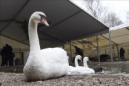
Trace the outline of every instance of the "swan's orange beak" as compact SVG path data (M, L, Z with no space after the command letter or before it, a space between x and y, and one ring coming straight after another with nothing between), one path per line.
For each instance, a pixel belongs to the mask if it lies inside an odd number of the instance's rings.
M45 18L43 18L41 19L41 23L42 23L49 27L49 24Z

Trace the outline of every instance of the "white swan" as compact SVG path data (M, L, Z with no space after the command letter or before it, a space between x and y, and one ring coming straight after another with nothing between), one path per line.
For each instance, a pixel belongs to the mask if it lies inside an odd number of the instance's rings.
M82 74L80 69L78 69L79 64L78 66L78 60L81 60L81 56L79 55L78 54L75 58L74 63L75 61L75 67L71 66L68 67L67 75L81 75Z
M95 73L93 69L89 68L88 65L84 64L87 62L85 61L88 61L86 57L83 58L83 61L84 66L79 66L78 63L78 59L80 59L81 61L82 57L79 55L77 55L75 59L75 66L78 70L78 72L79 70L81 75L85 75ZM87 66L87 67L86 68L86 66Z
M90 71L91 70L82 66L79 66L78 64L78 60L81 60L82 57L79 55L78 54L75 58L75 67L69 66L69 71L68 69L67 75L85 75L93 73Z
M75 61L75 67L80 67L78 61L79 60L83 61L82 60L82 57L80 55L76 55L75 59L74 63Z
M25 76L27 80L31 81L38 80L43 80L53 78L59 77L65 75L67 73L67 69L69 65L68 64L68 57L66 51L65 51L61 48L49 48L43 49L41 50L40 48L38 35L37 31L37 27L39 23L42 23L46 25L46 26L50 26L49 25L46 20L46 16L45 13L41 12L34 12L31 16L29 21L28 28L29 36L30 48L30 52L26 63L23 70Z
M88 57L84 57L83 60L83 64L86 69L87 70L91 73L95 73L94 69L90 68L89 67L87 63L88 60L89 62L89 58Z

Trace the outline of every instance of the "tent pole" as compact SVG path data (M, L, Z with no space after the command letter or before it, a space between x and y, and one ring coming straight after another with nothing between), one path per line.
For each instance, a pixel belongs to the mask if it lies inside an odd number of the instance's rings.
M111 36L111 30L109 28L109 51L110 49L109 53L110 51L111 62L113 62L112 49Z
M72 44L70 40L69 45L70 43L70 58L69 56L70 65L72 62L72 57L73 59L72 54Z
M62 45L63 49L65 49L65 45L64 44Z
M97 46L97 56L99 63L100 66L100 57L99 53L100 55L99 48L99 42L98 35L96 36Z
M72 44L70 40L70 55L72 58Z
M85 51L84 53L85 49L85 44L82 43L83 54L83 58L85 55Z

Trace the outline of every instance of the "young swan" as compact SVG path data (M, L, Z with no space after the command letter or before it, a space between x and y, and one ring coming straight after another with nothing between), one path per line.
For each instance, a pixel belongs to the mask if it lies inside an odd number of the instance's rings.
M74 63L75 61L75 67L80 67L78 61L79 60L83 61L81 59L83 58L79 55L76 55L75 59Z
M89 73L95 73L95 72L91 67L90 69L87 63L89 60L89 58L88 57L84 57L83 60L83 64L85 68L85 69L89 71Z
M67 69L69 65L68 62L68 57L66 51L61 48L52 48L40 49L39 38L38 39L37 27L39 23L41 23L47 26L49 26L49 24L47 22L45 13L41 12L34 12L31 16L29 20L28 29L29 35L30 51L28 58L23 70L25 76L28 81L44 80L47 79L60 77L66 74L67 73Z
M75 58L74 63L75 61L75 67L71 66L68 67L67 75L82 75L83 73L83 72L79 65L78 64L78 60L81 60L82 57L79 55L78 54Z
M69 71L68 69L67 75L85 75L93 73L90 71L91 70L82 66L79 66L78 64L78 60L81 60L82 57L79 55L78 54L75 58L75 67L69 66Z

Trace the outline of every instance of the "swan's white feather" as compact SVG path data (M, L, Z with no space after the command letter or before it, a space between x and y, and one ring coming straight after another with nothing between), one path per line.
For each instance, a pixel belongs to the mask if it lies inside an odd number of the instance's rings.
M90 68L89 67L87 63L88 60L89 62L89 58L88 57L84 57L83 59L83 63L85 70L86 70L90 73L94 73L93 74L95 73L94 69Z
M39 12L34 12L31 16L29 22L28 28L29 32L30 49L30 52L26 63L23 70L25 76L27 80L43 80L53 78L60 77L64 75L82 75L89 74L89 70L87 70L83 67L77 66L79 67L75 67L69 66L68 61L68 57L66 51L61 48L49 48L43 49L41 50L40 48L38 35L37 30L38 23L42 20L39 19L43 19L39 16L42 15L45 17L46 17L45 13ZM46 24L45 22L44 24Z
M59 77L65 75L67 71L68 63L68 57L66 53L63 49L59 48L46 48L48 49L44 49L36 52L31 52L29 56L26 64L24 68L24 72L28 79L31 80L41 80L39 79L43 80L46 79Z
M91 71L88 70L83 67L79 66L80 67L74 67L70 66L69 68L69 72L68 70L67 75L85 75L92 74Z
M82 60L80 59L83 58L79 55L78 54L75 58L75 67L69 66L68 69L67 75L85 75L94 73L94 70L91 69L87 67L79 66L78 63L78 59Z
M34 12L31 16L29 22L28 28L29 32L30 48L30 52L26 63L23 70L25 76L27 80L43 80L53 78L59 77L65 75L67 73L67 69L69 65L68 64L68 57L66 51L61 48L50 48L42 49L42 50L40 49L39 40L37 32L37 28L38 24L41 20L39 19L43 19L39 16L41 15L45 17L47 16L44 13L40 12Z

